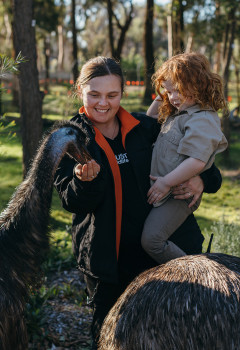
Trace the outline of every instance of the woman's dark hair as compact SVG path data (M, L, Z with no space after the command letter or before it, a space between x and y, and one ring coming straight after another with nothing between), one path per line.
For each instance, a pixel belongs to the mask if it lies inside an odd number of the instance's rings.
M100 56L98 56L89 60L84 64L82 68L79 76L76 82L76 86L78 89L92 79L96 77L99 77L108 75L112 75L119 76L121 83L121 89L123 93L124 87L124 79L122 70L119 63L112 58Z

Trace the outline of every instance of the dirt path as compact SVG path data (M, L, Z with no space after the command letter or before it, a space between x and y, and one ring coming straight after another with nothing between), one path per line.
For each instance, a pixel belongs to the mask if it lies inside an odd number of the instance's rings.
M91 309L86 305L85 286L81 273L76 269L72 269L69 271L57 272L47 278L46 283L46 287L51 296L47 299L41 309L41 341L38 337L29 344L29 349L44 350L60 350L64 349L73 350L90 350L90 326L92 318Z

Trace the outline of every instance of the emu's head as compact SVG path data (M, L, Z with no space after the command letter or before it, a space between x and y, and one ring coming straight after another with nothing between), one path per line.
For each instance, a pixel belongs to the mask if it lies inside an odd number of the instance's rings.
M51 158L56 160L56 161L60 160L63 155L67 153L79 163L83 164L90 160L91 156L88 151L86 147L89 142L87 131L78 124L74 122L68 121L64 121L55 123L53 127L50 131L50 135L48 139L48 144Z

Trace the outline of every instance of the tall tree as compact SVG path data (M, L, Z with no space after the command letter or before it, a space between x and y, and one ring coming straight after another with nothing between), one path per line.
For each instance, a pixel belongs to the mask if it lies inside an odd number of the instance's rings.
M220 10L221 4L220 0L216 0L215 3L215 20L216 18L215 25L215 29L216 35L215 33L216 40L217 44L216 42L215 59L213 68L214 72L215 72L219 74L221 65L221 47L222 39L221 20L221 12Z
M1 51L4 52L10 56L11 56L11 48L12 50L11 43L12 30L11 25L11 16L10 11L11 13L11 2L8 0L0 0L0 33Z
M184 4L182 0L172 0L172 35L173 43L172 41L173 49L172 48L173 54L175 54L180 53L184 51Z
M75 15L76 17L76 2L75 0L71 0L71 16L72 32L72 36L73 54L73 68L72 66L73 78L75 82L77 80L79 71L78 70L78 56L77 37L76 20Z
M58 34L58 56L57 60L58 64L58 70L61 71L63 70L64 52L64 23L65 11L65 7L64 0L60 0L58 8L58 15L59 13L58 20L57 32Z
M133 17L133 5L132 0L125 1L123 0L117 1L109 0L105 0L107 4L108 18L108 27L109 41L112 57L120 61L125 38L128 30L132 21ZM124 14L124 20L120 20L119 15L119 6L121 6ZM118 39L116 40L117 35L115 27L116 26L119 32Z
M154 8L154 0L147 0L145 15L144 30L144 40L143 38L144 46L144 53L145 75L145 89L143 101L146 104L150 104L152 101L152 94L154 91L152 85L151 78L154 73L155 67L154 59L153 36L153 30Z
M228 91L229 73L229 68L232 57L233 52L233 48L236 31L236 12L239 6L238 2L233 2L228 14L227 19L227 23L225 33L224 47L223 56L223 76L225 87L225 96L227 99L228 95Z
M39 86L37 64L37 59L35 37L35 22L33 19L33 0L26 0L22 1L18 0L13 0L13 39L15 51L16 53L21 52L27 61L27 62L20 66L19 82L20 90L20 101L21 123L22 142L23 146L23 174L25 176L35 152L42 134L42 96L39 90Z
M231 61L233 54L233 48L236 31L236 13L239 8L239 3L237 0L236 2L232 2L228 5L230 5L229 11L227 17L227 23L225 32L225 36L223 56L223 72L224 88L224 92L225 98L227 101L228 97L228 85L229 81L230 69L229 69ZM223 116L223 131L229 142L230 139L230 128L228 115L224 113ZM228 149L224 152L225 158L226 156L227 159L229 154Z
M94 1L92 0L81 0L77 1L75 0L71 0L71 8L70 13L71 21L72 43L73 63L72 67L73 77L74 81L76 81L78 77L79 72L78 67L78 34L83 31L85 30L88 19L90 15L90 13L89 9L92 4L93 6ZM76 18L78 18L77 22Z
M56 33L58 24L59 8L55 4L54 0L47 0L49 1L41 0L33 0L34 8L34 18L36 21L36 25L38 36L43 40L43 44L45 60L45 89L48 90L49 75L50 55L51 51L50 38L50 33L55 31Z

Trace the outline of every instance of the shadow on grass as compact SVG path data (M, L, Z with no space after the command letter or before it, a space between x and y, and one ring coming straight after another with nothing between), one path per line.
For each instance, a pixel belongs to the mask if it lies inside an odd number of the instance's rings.
M2 162L6 163L7 162L11 163L9 162L15 162L17 165L18 167L19 158L17 157L6 155L3 153L1 154L0 152L0 163Z
M195 215L195 217L199 226L200 226L201 230L205 229L206 228L210 228L210 227L213 223L214 221L210 219L203 216L201 216Z
M67 233L68 227L67 229L67 224L64 222L55 218L56 217L51 216L50 219L50 226L51 232L59 230L64 231L66 231Z

